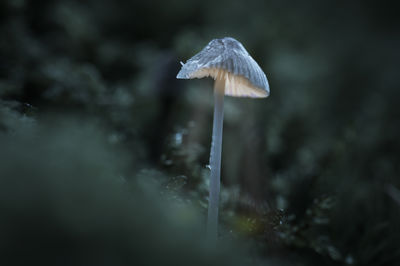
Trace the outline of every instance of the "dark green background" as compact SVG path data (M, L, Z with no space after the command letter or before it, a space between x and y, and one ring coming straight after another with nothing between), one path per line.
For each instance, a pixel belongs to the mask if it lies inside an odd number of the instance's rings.
M2 265L32 264L71 265L398 265L400 258L400 204L399 79L400 41L398 11L387 1L182 1L133 1L1 0L0 5L0 261ZM266 99L225 98L220 219L220 242L217 248L210 247L204 239L209 172L207 168L211 138L213 101L211 80L175 80L181 64L200 50L212 39L232 36L241 42L265 72L270 83L271 95Z

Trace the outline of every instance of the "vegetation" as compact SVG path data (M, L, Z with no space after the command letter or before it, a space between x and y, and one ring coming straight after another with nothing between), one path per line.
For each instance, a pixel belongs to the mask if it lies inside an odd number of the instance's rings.
M59 265L399 265L400 181L400 151L398 51L400 44L398 36L399 19L395 9L384 3L367 1L362 4L332 1L285 2L279 1L140 1L73 0L41 1L5 0L0 2L0 246L0 265L16 265L33 263ZM208 246L205 237L208 198L209 158L213 105L212 80L176 80L180 65L213 39L230 35L241 41L267 74L271 89L271 96L264 100L225 98L225 109L219 243L215 249Z

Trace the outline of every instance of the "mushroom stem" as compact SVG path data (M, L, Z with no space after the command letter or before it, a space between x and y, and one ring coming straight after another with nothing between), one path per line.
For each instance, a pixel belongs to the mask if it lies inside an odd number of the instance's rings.
M224 92L225 82L221 79L216 79L214 86L214 110L213 125L212 142L210 156L210 161L211 173L210 178L209 199L208 214L207 229L207 233L208 237L212 243L216 243L217 238L218 218L219 192L220 194L220 175L221 161L222 143L223 121L223 114Z

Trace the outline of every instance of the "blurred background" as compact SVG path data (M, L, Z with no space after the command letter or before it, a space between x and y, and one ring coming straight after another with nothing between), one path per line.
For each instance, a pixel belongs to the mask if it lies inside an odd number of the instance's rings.
M35 262L54 265L400 265L400 163L399 54L400 40L398 11L387 1L280 1L276 0L218 1L52 0L0 0L0 264L15 265ZM212 39L231 36L241 42L265 72L270 83L271 95L267 99L226 98L222 161L222 183L220 215L220 241L216 249L203 240L208 200L209 154L211 139L213 103L212 80L176 80L180 65L198 52Z

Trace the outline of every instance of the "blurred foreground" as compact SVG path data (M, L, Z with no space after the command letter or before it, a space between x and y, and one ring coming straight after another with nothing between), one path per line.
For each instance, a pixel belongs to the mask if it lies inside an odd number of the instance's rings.
M363 4L311 1L300 4L285 4L280 1L198 1L145 2L125 1L19 1L5 0L0 5L0 265L35 263L57 265L398 265L400 260L400 178L400 125L398 62L400 58L399 19L393 8L368 1ZM217 248L207 246L204 236L208 191L208 165L212 120L212 82L208 80L179 81L175 79L181 61L188 60L211 39L230 35L241 41L267 74L271 88L271 96L263 100L226 98L223 149L220 243Z

